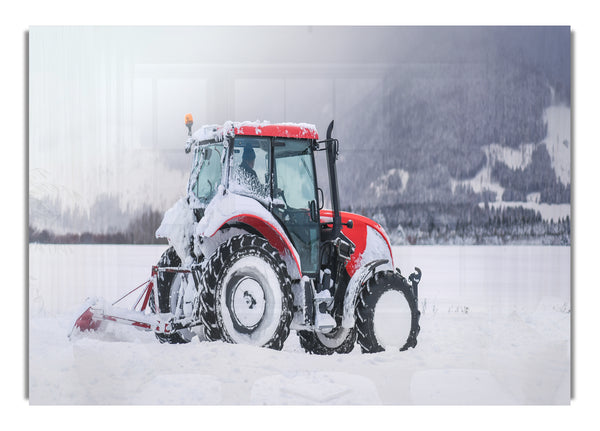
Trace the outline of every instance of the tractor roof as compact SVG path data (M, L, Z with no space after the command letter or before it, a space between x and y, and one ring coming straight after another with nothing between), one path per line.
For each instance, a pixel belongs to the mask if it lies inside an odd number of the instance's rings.
M268 122L233 122L229 121L222 125L211 125L203 126L193 134L192 139L198 144L209 141L222 141L224 136L230 133L235 135L250 136L261 136L306 139L318 139L318 133L315 126L311 124L301 123L282 123L272 124Z
M301 124L289 123L269 124L268 122L261 123L234 123L234 135L257 136L263 136L289 138L312 139L318 139L318 133L314 125L302 123Z

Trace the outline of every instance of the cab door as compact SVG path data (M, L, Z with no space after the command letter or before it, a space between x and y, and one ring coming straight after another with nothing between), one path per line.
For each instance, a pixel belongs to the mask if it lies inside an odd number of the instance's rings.
M290 234L291 240L299 253L303 273L309 275L316 275L319 269L319 249L320 227L317 200L317 193L313 151L309 140L291 139L282 139L276 138L273 142L273 201L272 212L282 223Z

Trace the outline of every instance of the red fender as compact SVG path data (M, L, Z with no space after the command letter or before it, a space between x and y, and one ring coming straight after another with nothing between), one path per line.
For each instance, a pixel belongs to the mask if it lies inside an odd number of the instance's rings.
M301 267L298 254L290 241L282 231L271 223L256 215L247 213L243 213L232 217L223 222L213 235L221 229L226 223L242 223L252 227L265 237L269 243L275 247L283 257L289 256L295 262L300 278L302 277Z

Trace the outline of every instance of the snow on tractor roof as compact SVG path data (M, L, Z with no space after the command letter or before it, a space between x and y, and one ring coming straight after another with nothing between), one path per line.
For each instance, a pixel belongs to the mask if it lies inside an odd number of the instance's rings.
M248 136L261 136L306 139L318 139L318 133L314 125L305 123L282 123L272 124L268 122L233 122L229 121L222 125L206 125L199 128L192 136L194 143L200 143L208 141L222 141L225 135L230 134Z
M311 124L301 123L285 123L271 124L267 122L258 123L254 122L245 122L243 123L233 123L234 133L236 135L252 135L288 138L313 139L318 139L318 133L315 126Z

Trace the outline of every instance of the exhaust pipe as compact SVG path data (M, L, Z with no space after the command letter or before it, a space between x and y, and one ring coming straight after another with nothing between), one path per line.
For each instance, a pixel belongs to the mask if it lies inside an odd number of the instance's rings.
M328 126L326 138L327 159L329 174L330 189L333 209L333 238L337 237L341 231L342 222L341 222L339 193L336 166L336 161L338 153L338 142L336 139L332 139L332 133L334 125L334 120Z

